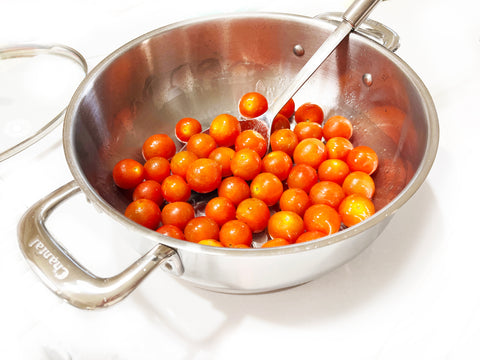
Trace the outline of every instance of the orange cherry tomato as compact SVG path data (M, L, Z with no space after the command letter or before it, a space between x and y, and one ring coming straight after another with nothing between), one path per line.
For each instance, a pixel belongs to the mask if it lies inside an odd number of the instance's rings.
M187 241L198 243L199 241L212 239L213 240L219 240L219 228L217 224L214 220L209 218L205 216L201 216L192 219L188 222L184 230L184 234Z
M320 231L328 235L338 232L340 228L341 223L341 219L339 213L333 208L327 205L323 204L315 204L308 208L305 212L304 216L305 226L308 231Z
M308 122L304 121L306 122L301 122L296 124L294 128L294 132L297 136L299 140L300 141L301 141L308 138L316 138L320 140L321 140L323 135L323 131L321 126L319 123L313 122Z
M215 197L208 202L205 208L205 215L210 218L214 220L220 227L228 221L236 219L236 208L234 204L230 199L223 197Z
M357 224L371 216L375 213L375 208L373 202L369 199L361 195L357 194L351 194L345 198L342 202L339 207L339 213L341 217L342 221L345 226L350 227Z
M262 160L262 169L264 172L268 172L273 174L277 176L281 181L286 180L293 166L292 158L283 151L272 151L265 156Z
M279 201L279 206L281 210L286 211L291 211L296 213L303 217L305 211L311 204L310 198L308 194L304 190L296 188L291 188L293 189L288 189L284 191Z
M233 176L223 179L218 189L218 197L224 197L232 201L235 206L239 204L244 200L250 197L250 188L246 181L238 177Z
M191 193L191 189L183 177L176 175L169 175L162 183L162 194L165 200L168 202L187 201L190 197Z
M305 164L313 167L314 168L318 168L321 163L325 160L327 156L324 143L320 140L315 138L308 138L299 142L293 153L293 159L295 164Z
M198 244L210 246L219 247L224 247L221 243L220 241L212 239L208 239L204 240L200 240L198 243Z
M216 116L210 124L209 133L213 138L218 146L222 146L227 147L234 145L237 137L241 133L241 128L240 123L237 118L232 115L228 114L223 114Z
M331 206L333 208L337 209L341 202L345 197L344 191L341 186L337 183L330 181L320 181L311 188L309 195L312 204L323 204Z
M294 243L299 236L305 231L304 222L301 216L294 212L288 211L280 211L273 214L270 218L268 222L268 232L271 238L282 238L286 240L290 243Z
M137 185L133 192L132 197L133 201L140 199L148 199L153 201L159 205L163 202L163 197L161 188L161 184L156 181L152 180L147 180Z
M164 225L160 227L155 231L157 232L166 236L167 236L181 240L185 240L185 237L182 230L177 227L173 225Z
M304 233L297 238L296 243L301 243L309 241L316 240L323 237L328 235L321 231L308 231Z
M270 211L268 207L265 202L259 199L253 198L247 198L240 203L237 207L236 215L237 219L244 222L249 226L253 233L257 233L263 231L267 227L270 216Z
M319 105L311 103L305 103L298 108L295 112L295 119L296 123L305 122L315 122L321 124L324 119L324 114L323 110Z
M337 137L342 137L348 139L352 138L353 132L353 127L351 122L346 118L342 116L331 116L324 124L323 127L323 135L327 142L330 138Z
M175 127L175 134L178 140L182 142L187 142L191 136L202 132L202 127L199 121L193 118L187 117L178 121Z
M225 147L219 147L210 152L209 158L217 162L221 166L222 172L222 177L227 177L232 175L231 166L231 162L236 152L231 148Z
M272 206L278 202L283 192L283 185L280 179L275 175L271 173L265 172L256 176L252 181L250 185L251 195L252 198L256 198L264 201L268 206Z
M347 175L350 173L350 169L346 162L342 160L338 159L327 159L321 163L318 169L318 174L319 180L332 181L337 183L342 184Z
M153 157L163 157L169 160L175 154L176 150L176 146L174 142L168 135L164 134L155 134L146 139L142 146L142 154L146 161Z
M236 138L235 145L235 151L239 152L237 151L247 148L251 149L257 152L261 158L264 156L267 150L267 142L265 138L258 132L255 130L251 129L247 130L241 132L239 136Z
M231 164L231 168L233 175L241 178L245 180L251 180L260 173L262 167L262 163L260 155L254 150L247 148L240 150L236 152L232 159Z
M118 162L117 162L113 169L112 174L114 182L117 186L123 189L133 189L144 180L144 166L137 161L132 159L124 159Z
M241 98L239 102L239 111L241 115L247 118L254 118L259 116L266 112L268 108L268 103L266 98L261 94L257 92L251 92L244 94Z
M154 180L160 183L162 183L165 178L170 175L170 163L167 159L160 157L153 157L146 161L144 165L145 177L146 180Z
M222 170L220 164L214 160L207 158L201 158L196 160L188 167L186 175L186 180L191 189L199 193L207 193L216 190L220 184L222 179Z
M164 206L162 210L162 223L165 225L173 225L183 230L189 221L195 217L195 212L193 206L189 203L180 201L176 202L169 203Z
M184 150L177 153L173 156L170 162L170 167L172 174L181 176L181 177L185 178L188 167L196 160L199 158L192 152Z
M272 133L270 139L270 143L272 151L284 151L287 155L292 156L295 149L298 144L298 138L296 134L290 129L281 129Z
M344 181L342 186L343 190L346 195L359 194L371 199L375 192L375 183L370 175L361 171L354 171L347 176Z
M288 101L282 108L279 113L286 117L288 119L294 115L295 111L295 103L293 99L292 98L288 100Z
M161 219L161 211L159 207L156 203L151 200L147 199L138 199L138 200L131 202L127 207L124 214L126 217L141 225L153 230L157 229L160 223Z
M289 188L298 188L303 190L308 193L313 185L318 182L318 177L317 172L314 168L309 165L304 164L294 165L287 179L287 184Z
M290 122L288 118L280 113L276 115L272 122L271 133L281 129L290 129Z
M352 172L353 171L362 171L370 175L377 169L378 165L378 157L375 151L371 148L367 146L357 146L350 151L347 156L346 161Z
M282 246L290 245L290 242L284 239L280 238L275 238L265 242L261 247L264 248L268 248Z
M199 158L207 158L212 151L217 147L217 145L213 137L208 134L204 133L199 133L191 136L187 143L186 148L189 151L195 154Z
M341 137L332 137L327 141L325 145L327 152L328 158L345 160L348 154L354 147L352 143L348 139Z
M245 223L241 221L237 220L230 220L223 225L220 230L219 236L219 240L223 246L228 247L232 247L235 245L244 244L242 245L250 246L252 242L252 232L249 226Z

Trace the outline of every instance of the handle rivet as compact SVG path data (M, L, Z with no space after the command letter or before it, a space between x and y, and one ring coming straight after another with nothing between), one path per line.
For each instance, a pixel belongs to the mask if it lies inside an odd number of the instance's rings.
M362 76L362 80L365 86L370 87L373 83L373 78L371 74L370 73L366 73Z
M300 56L299 57L304 55L305 53L305 49L299 44L298 44L293 47L293 52L296 56Z

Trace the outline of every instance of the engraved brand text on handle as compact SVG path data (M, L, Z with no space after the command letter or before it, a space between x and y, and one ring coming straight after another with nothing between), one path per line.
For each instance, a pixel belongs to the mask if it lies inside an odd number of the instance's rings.
M53 255L51 251L40 241L40 240L36 239L30 243L28 247L35 249L37 254L41 256L52 266L52 270L54 275L56 279L63 280L68 276L69 272L67 268L59 261L57 257Z

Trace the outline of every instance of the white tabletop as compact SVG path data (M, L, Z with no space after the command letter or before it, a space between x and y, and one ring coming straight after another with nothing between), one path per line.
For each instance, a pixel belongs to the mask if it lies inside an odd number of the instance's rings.
M480 359L480 260L480 237L474 229L479 218L479 112L477 107L480 97L480 23L476 17L474 0L460 2L403 0L382 2L371 16L400 33L401 46L397 53L419 74L431 93L438 111L441 135L437 158L427 180L415 195L396 214L384 232L370 247L349 263L308 284L273 293L253 295L229 295L206 291L184 283L159 270L154 272L124 301L108 309L93 311L80 310L64 302L47 289L33 273L19 251L17 240L17 225L23 213L36 201L72 179L63 154L61 126L19 155L0 163L0 279L1 289L0 312L0 354L2 359L73 359L77 360L172 359L320 358L329 359ZM91 68L112 51L138 35L175 21L211 14L238 11L264 11L287 12L312 16L326 11L344 11L349 1L323 0L319 2L299 1L244 0L240 3L210 0L200 2L133 0L95 1L17 0L2 4L0 27L0 45L28 42L63 43L79 50L86 58ZM124 241L113 221L98 213L79 194L54 212L48 222L50 228L82 263L101 276L113 275L139 256Z

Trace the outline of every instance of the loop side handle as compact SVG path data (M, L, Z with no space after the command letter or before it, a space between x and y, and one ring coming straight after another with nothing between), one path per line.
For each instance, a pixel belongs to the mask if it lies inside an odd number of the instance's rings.
M31 207L23 216L18 227L18 238L21 251L34 271L53 292L71 304L82 309L94 309L112 305L120 301L133 291L148 274L157 266L176 254L174 250L161 244L157 244L147 253L119 274L108 278L100 278L91 273L76 261L50 234L45 226L45 221L55 207L75 194L80 190L76 182L72 181L61 187ZM168 263L167 269L172 270L172 265Z

